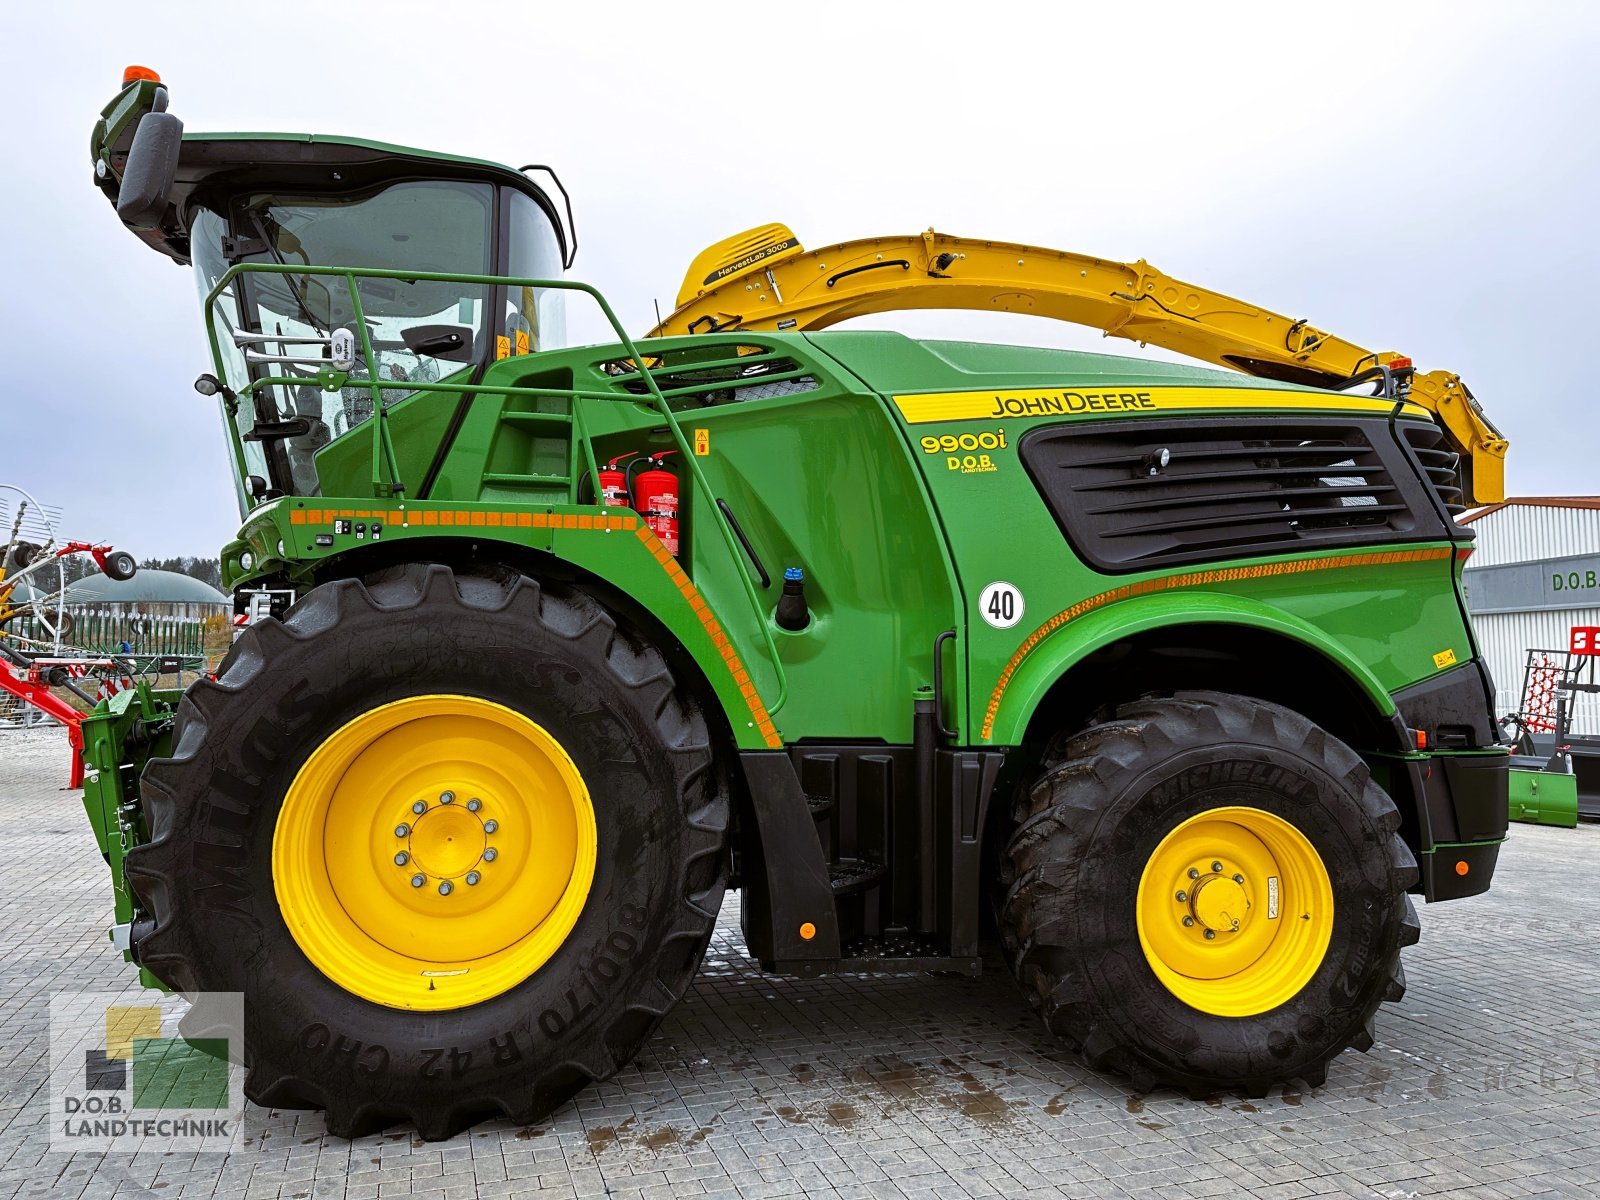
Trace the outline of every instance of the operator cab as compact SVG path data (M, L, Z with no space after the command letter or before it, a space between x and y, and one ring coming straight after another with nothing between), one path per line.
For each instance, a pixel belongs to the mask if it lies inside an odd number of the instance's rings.
M187 135L165 109L165 89L153 78L134 80L105 112L95 140L97 178L126 224L154 248L193 268L203 304L229 269L244 264L367 268L431 274L557 279L570 263L567 232L551 199L529 175L498 164L354 139L272 134ZM372 419L374 405L348 280L344 277L242 271L213 300L210 314L225 399L263 377L306 381L260 388L228 405L242 440L248 504L278 494L319 495L317 460L322 450ZM419 392L411 385L448 379L469 383L498 358L566 345L564 291L453 280L359 278L355 281L386 411L406 402L448 404L448 397ZM356 360L345 387L326 392L315 377L333 358L335 333L354 333ZM159 177L155 187L140 187L147 169Z
M238 262L365 267L442 274L555 278L561 274L563 249L557 227L531 188L491 179L395 177L350 190L287 179L277 186L216 193L191 209L190 244L202 299ZM564 292L445 281L363 278L356 281L386 409L417 394L407 385L467 374L496 358L565 345ZM233 376L254 372L314 376L315 365L266 359L326 357L334 330L355 330L356 316L345 279L249 272L236 276L216 304L217 336ZM281 461L241 423L250 473L264 476L277 492L319 495L315 458L321 448L371 419L374 401L359 360L346 387L330 394L311 382L292 389L279 387L254 414L240 409L240 422L305 421L309 429L283 440Z

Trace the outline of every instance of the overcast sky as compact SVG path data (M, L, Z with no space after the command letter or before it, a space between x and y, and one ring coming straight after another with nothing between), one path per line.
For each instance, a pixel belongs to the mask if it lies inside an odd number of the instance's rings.
M599 286L634 333L652 325L652 299L668 309L690 259L709 242L769 220L787 223L807 246L927 228L1149 262L1174 275L1303 318L1349 339L1460 373L1513 444L1508 475L1513 494L1600 493L1600 412L1593 402L1593 318L1581 307L1599 279L1600 6L1584 3L1335 5L918 3L652 4L403 3L350 0L337 4L10 5L0 224L8 236L2 327L11 358L0 391L0 477L66 509L68 535L110 539L140 555L213 554L238 526L218 412L190 389L207 362L192 277L126 234L90 180L87 136L129 62L158 68L189 131L282 130L357 135L504 161L556 163L575 199L582 244L574 274ZM1157 356L1126 343L1028 318L955 313L873 318L860 326ZM598 338L598 324L578 315L573 328Z

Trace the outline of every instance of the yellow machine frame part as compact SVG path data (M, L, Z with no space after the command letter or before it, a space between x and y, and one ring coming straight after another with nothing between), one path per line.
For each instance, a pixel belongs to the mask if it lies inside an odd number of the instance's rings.
M518 712L481 698L433 693L371 708L332 733L312 753L288 789L276 822L272 852L273 883L281 914L300 948L322 973L346 991L391 1008L433 1011L459 1009L507 992L538 970L563 944L582 912L595 875L598 829L590 795L578 768L550 732Z
M1076 324L1259 376L1323 387L1338 385L1378 366L1409 363L1395 351L1374 352L1298 320L1169 276L1142 260L1129 263L1007 242L968 239L938 233L859 239L807 252L787 226L771 223L707 247L692 263L672 312L651 332L651 337L734 330L817 330L851 318L890 311L921 309L970 309L1030 314ZM1485 504L1503 500L1506 442L1456 374L1437 370L1412 376L1407 398L1434 412L1463 463L1463 481L1469 503Z

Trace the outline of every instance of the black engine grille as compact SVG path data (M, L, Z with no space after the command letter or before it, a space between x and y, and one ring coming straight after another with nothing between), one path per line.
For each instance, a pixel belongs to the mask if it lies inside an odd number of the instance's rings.
M1452 516L1465 511L1464 496L1460 478L1460 456L1446 447L1443 429L1431 424L1406 423L1400 428L1440 501Z
M1079 554L1102 571L1124 571L1294 549L1350 546L1449 536L1416 471L1384 421L1277 420L1217 418L1192 426L1166 421L1046 427L1027 434L1018 454ZM1437 430L1418 426L1410 446L1443 500L1451 493L1454 456L1437 449Z
M644 356L643 360L661 392L675 406L691 403L702 406L767 399L817 390L820 380L798 361L769 346L715 344L709 348L701 346L679 347ZM614 359L596 364L614 388L633 396L647 396L650 392L635 363L627 359Z

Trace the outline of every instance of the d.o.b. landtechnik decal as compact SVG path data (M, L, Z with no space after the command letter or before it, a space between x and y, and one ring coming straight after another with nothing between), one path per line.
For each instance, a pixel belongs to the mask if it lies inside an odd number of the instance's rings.
M1004 428L993 431L925 436L918 441L924 454L945 456L947 470L964 474L989 473L998 469L991 454L981 452L1007 449L1007 442Z

